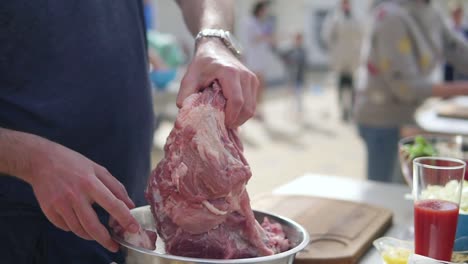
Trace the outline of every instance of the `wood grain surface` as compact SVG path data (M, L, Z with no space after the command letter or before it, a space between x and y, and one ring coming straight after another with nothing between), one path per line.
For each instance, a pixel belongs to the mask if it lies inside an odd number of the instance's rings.
M360 203L309 196L292 196L267 194L254 197L252 200L252 208L278 214L292 219L305 227L310 235L311 241L306 249L297 254L295 264L348 264L357 263L359 259L372 245L372 241L383 234L391 224L392 220L392 212L386 209Z

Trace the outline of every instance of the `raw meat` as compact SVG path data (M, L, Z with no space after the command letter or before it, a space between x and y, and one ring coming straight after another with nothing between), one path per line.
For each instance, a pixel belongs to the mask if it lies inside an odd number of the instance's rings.
M138 233L131 233L122 228L118 222L111 218L109 224L113 231L115 235L119 237L128 243L135 246L140 247L151 250L155 250L156 248L157 233L153 231L148 230L144 230L140 225Z
M218 85L215 85L189 97L185 100L176 120L175 125L168 138L165 147L165 156L152 173L146 191L146 197L150 205L157 224L159 236L165 241L166 252L175 255L202 258L214 258L218 259L241 258L270 255L289 249L289 244L279 224L271 224L267 219L261 226L254 218L245 186L252 174L242 152L242 147L236 132L224 126L224 109L226 101Z

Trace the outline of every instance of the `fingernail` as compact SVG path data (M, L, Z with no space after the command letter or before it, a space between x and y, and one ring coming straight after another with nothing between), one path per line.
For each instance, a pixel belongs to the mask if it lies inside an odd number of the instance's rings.
M137 225L133 223L129 225L128 230L132 233L137 233L139 229L138 225Z
M116 246L112 246L112 250L113 252L117 252L119 250L119 246L115 245Z

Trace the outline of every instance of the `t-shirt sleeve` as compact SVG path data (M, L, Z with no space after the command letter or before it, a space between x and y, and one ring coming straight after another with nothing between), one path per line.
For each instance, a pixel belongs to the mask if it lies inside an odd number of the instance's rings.
M403 19L396 14L387 14L385 17L377 21L372 41L375 48L377 61L376 61L379 74L390 91L399 101L411 103L417 101L421 101L432 95L432 85L429 78L421 77L417 60L414 54L414 48L408 31L404 23Z

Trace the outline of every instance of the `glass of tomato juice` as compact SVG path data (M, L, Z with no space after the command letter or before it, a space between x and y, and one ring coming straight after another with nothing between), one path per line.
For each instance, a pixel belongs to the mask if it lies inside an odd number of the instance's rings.
M421 255L429 257L437 260L450 261L453 249L457 224L462 189L466 162L457 159L438 157L422 157L414 159L413 164L413 186L414 208L415 248L415 253Z

